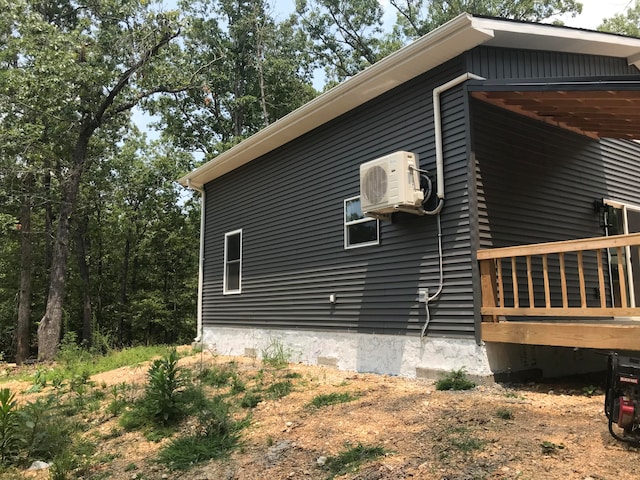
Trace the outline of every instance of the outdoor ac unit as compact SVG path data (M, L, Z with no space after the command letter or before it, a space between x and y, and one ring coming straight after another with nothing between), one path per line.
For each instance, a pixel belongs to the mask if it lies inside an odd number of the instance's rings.
M400 211L406 211L420 213L424 195L420 187L420 178L418 169L418 159L417 154L404 151L398 151L383 157L364 163L360 165L360 195L362 212L366 215L372 216Z

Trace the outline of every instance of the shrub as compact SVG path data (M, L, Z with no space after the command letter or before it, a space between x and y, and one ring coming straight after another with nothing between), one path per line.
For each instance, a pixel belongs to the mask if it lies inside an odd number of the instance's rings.
M15 394L6 388L0 389L0 459L2 464L9 464L15 462L18 458L21 442L19 415L15 398Z

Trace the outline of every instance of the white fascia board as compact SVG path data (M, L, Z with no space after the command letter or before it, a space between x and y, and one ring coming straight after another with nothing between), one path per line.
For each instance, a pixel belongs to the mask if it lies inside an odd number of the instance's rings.
M480 44L492 38L493 32L483 28L473 27L473 17L467 14L462 14L454 19L409 45L401 49L326 92L272 124L178 180L185 187L189 181L194 187L201 187L206 183L227 173L271 151L333 119Z
M630 65L634 62L629 59L640 54L640 39L614 34L546 24L534 24L482 18L473 18L474 27L494 30L494 37L485 43L486 45L534 50L540 50L608 56L628 59Z

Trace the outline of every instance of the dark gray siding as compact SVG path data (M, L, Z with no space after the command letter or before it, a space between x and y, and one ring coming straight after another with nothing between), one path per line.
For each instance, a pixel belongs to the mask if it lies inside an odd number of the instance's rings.
M489 79L567 78L597 76L611 76L637 74L638 70L633 66L628 65L626 58L618 58L558 52L508 49L482 46L469 51L467 64L469 71Z
M418 288L428 288L431 294L437 290L439 277L435 218L396 214L392 222L381 222L380 245L350 250L343 249L343 200L359 194L359 164L398 150L418 152L422 167L435 171L432 99L432 89L462 73L462 60L456 60L414 80L274 151L206 185L204 325L351 331L402 334L418 334L425 319L424 306L418 303ZM468 158L466 102L461 86L442 95L446 164L445 173L447 201L442 218L444 241L445 286L441 299L433 304L429 333L436 335L474 336L474 324L468 206ZM241 227L243 231L242 294L222 296L224 233ZM333 292L338 301L333 306L327 299Z

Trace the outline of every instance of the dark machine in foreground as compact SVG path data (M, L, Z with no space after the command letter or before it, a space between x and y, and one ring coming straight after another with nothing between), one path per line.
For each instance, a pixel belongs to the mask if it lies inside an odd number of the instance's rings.
M606 391L605 396L605 413L609 422L609 430L614 439L636 446L640 446L640 358L629 357L612 353L609 357ZM624 434L620 436L613 428L614 423L623 430Z

